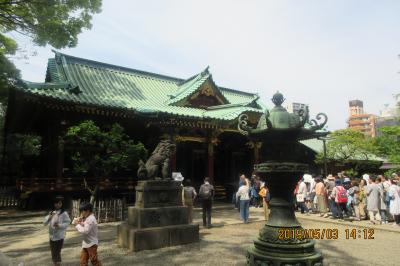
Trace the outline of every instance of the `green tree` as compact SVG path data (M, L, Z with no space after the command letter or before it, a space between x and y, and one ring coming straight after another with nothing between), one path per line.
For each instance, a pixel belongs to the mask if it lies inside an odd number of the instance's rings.
M2 34L6 32L15 31L28 36L32 39L35 44L42 46L49 44L55 48L70 47L75 47L77 44L77 35L84 29L91 29L91 24L92 14L101 12L101 0L0 0L0 29Z
M109 177L110 174L115 173L121 170L132 170L137 168L139 160L147 158L147 151L142 143L133 141L125 132L123 128L118 124L114 124L108 129L102 129L90 120L86 120L75 126L69 127L64 138L66 145L73 148L71 156L73 163L73 169L74 173L83 176L94 176L98 182L102 177ZM98 189L98 184L92 189L85 185L92 194L91 201L95 200Z
M382 135L374 139L374 145L379 155L383 157L388 158L391 163L400 164L400 126L388 126L383 128L379 129ZM400 167L396 168L391 171L400 171Z
M5 36L0 34L0 158L5 159L1 157L3 156L4 139L3 141L4 133L4 122L6 113L7 105L7 101L8 91L10 87L16 79L20 77L20 73L18 69L14 65L5 55L14 55L17 49L17 45L15 41Z
M73 47L77 45L79 33L84 29L91 29L91 23L92 15L100 12L102 0L0 0L0 132L3 132L4 128L5 112L7 108L7 101L8 91L20 76L20 72L10 60L10 56L15 55L18 50L18 46L17 42L6 34L10 32L17 32L30 38L35 45L44 46L48 44L56 48ZM0 134L0 151L3 155L2 149L4 145L3 134Z
M344 164L349 168L346 172L352 172L355 176L360 171L365 169L377 167L376 163L371 162L376 156L376 148L371 138L367 137L361 132L350 129L343 129L341 130L336 130L329 135L329 139L326 146L327 158L329 162ZM316 163L323 163L324 159L323 153L319 153L316 158ZM364 161L370 161L367 163Z
M7 150L6 149L9 168L8 170L19 178L25 177L24 174L26 174L25 169L25 163L30 160L34 160L39 157L41 146L41 139L39 136L31 135L16 134L12 134L8 137Z
M48 44L56 48L75 47L78 40L77 36L84 29L91 29L91 23L92 15L101 11L101 0L0 0L0 89L3 90L9 85L12 80L19 77L19 72L7 56L15 54L18 48L17 42L4 34L11 32L16 32L28 36L36 45L43 46Z
M333 133L329 135L329 140L327 143L327 158L339 160L343 160L342 161L356 158L362 160L369 160L371 156L375 156L374 154L376 150L371 139L367 137L361 132L350 129L335 130Z

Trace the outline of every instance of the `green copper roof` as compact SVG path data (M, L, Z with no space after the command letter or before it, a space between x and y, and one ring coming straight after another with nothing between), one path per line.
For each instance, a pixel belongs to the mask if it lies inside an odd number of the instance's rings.
M221 96L225 104L228 104L229 102L221 93L219 88L217 87L212 79L212 75L211 74L208 70L208 66L205 70L198 74L181 83L177 91L169 96L170 98L171 99L166 102L169 104L174 104L184 100L196 92L202 85L206 83L206 81L210 81L214 90Z
M224 100L226 104L218 106L214 109L210 108L204 109L181 106L174 104L191 95L207 80L212 79L208 69L186 80L122 67L75 57L56 52L55 58L49 58L45 83L35 83L24 81L25 85L21 88L24 92L73 103L119 109L134 110L145 113L156 112L174 115L198 118L205 118L223 120L235 120L242 112L253 112L262 113L264 107L260 101L258 95L220 87L214 85Z

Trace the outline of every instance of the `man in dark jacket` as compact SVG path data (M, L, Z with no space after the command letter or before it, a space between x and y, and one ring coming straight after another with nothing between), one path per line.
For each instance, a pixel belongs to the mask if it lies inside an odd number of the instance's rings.
M200 187L199 193L199 197L202 203L202 204L203 226L209 228L211 227L211 218L212 202L214 195L214 187L210 184L210 180L207 176L204 180L204 184Z

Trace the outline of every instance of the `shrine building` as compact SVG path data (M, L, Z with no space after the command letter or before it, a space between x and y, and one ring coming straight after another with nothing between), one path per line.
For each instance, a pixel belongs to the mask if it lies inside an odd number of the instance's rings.
M205 176L210 177L215 185L221 189L230 190L234 189L240 173L251 174L254 163L258 163L260 143L252 143L237 130L237 119L242 114L248 114L251 127L256 125L265 108L257 94L218 86L208 68L188 78L182 79L89 60L55 52L55 57L49 59L44 83L23 82L10 91L6 123L6 135L14 133L27 134L35 134L41 137L41 154L37 163L26 174L20 185L21 190L39 191L72 191L81 189L83 181L71 175L71 163L63 155L70 147L64 145L60 140L68 127L87 119L94 120L99 126L118 122L134 140L141 141L151 153L161 138L169 138L175 143L177 148L171 167L173 171L180 172L186 178L190 178L197 189ZM129 177L110 178L103 182L101 186L114 188L123 187L133 189L136 179L136 172L132 171Z

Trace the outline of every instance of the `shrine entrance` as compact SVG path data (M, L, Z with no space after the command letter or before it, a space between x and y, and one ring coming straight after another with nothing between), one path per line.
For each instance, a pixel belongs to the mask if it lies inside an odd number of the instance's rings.
M181 172L185 179L190 179L193 185L197 188L202 184L204 179L207 175L207 149L206 144L202 143L194 142L185 142L181 143L177 143L176 162L176 171Z

